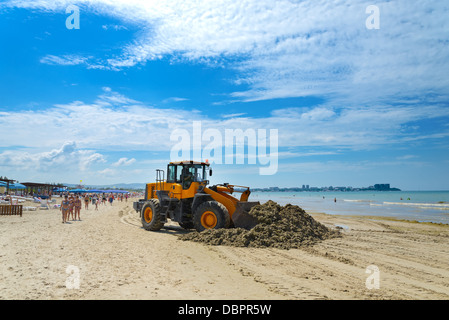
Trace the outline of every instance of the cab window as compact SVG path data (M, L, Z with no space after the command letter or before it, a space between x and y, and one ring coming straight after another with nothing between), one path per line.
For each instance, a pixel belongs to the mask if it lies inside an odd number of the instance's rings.
M191 184L189 182L203 182L206 178L205 166L201 165L169 165L168 168L167 178L167 182L171 182L180 183L187 182L186 186Z
M201 182L204 180L204 166L200 165L193 165L188 168L188 172L192 177L192 181Z
M168 167L167 178L167 182L175 182L176 174L176 166L174 165L169 165Z

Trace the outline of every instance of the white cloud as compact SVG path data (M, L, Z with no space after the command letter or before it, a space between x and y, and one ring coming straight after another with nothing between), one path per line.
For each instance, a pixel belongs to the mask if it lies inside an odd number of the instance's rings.
M84 150L78 149L75 142L65 142L60 148L52 150L48 152L35 152L35 153L23 151L5 151L0 154L0 167L12 167L24 169L32 169L42 171L46 171L58 169L67 170L77 170L86 171L92 164L105 162L103 155L89 150Z
M406 160L418 158L418 156L414 155L406 155L402 156L396 157L397 160Z
M103 176L112 177L116 177L118 173L117 170L108 168L105 169L98 172L98 175Z
M101 59L96 59L92 56L84 57L79 55L73 54L66 55L59 56L51 55L46 55L40 59L40 63L50 65L69 66L84 65L88 69L115 69L102 64Z
M121 158L116 162L113 164L112 165L113 167L128 166L129 166L136 162L136 159L134 158L129 159L125 157L126 158Z
M85 64L87 62L88 58L79 56L77 55L64 55L60 57L52 55L47 55L39 60L42 64L55 65L69 66Z
M246 113L234 113L232 114L226 114L222 115L222 117L227 119L228 118L233 118L240 117L248 114Z
M190 99L178 97L171 97L169 98L165 99L161 102L165 103L178 102L188 101Z
M128 98L121 94L116 92L112 91L112 89L108 87L104 87L102 88L104 92L104 93L98 97L98 98L95 102L100 105L109 106L116 105L114 106L121 105L139 104L140 103L132 99Z
M111 24L107 25L102 25L102 29L106 30L104 31L111 30L119 31L122 30L128 30L128 28L122 25L118 25Z
M199 115L187 111L159 108L144 105L115 92L105 90L94 103L86 103L78 101L62 105L57 105L44 110L33 110L17 112L13 110L0 113L0 142L2 146L18 145L33 148L53 148L57 145L61 145L67 141L77 141L77 145L81 148L101 148L109 150L166 150L170 148L169 132L180 126L187 126L192 120L201 119ZM9 141L8 137L14 137L13 141ZM34 143L39 140L39 144Z

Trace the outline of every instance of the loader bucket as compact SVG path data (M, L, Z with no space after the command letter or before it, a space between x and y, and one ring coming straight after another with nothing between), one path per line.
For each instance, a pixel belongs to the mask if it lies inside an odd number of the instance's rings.
M249 212L253 206L261 204L259 203L261 202L253 202L239 201L236 205L236 209L232 216L232 220L234 224L235 227L239 228L243 228L249 230L253 228L258 224L258 220L254 217L249 214Z

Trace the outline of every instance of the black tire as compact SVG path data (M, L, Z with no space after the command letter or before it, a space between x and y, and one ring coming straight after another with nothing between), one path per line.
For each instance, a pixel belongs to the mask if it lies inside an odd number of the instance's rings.
M142 224L144 229L150 231L158 231L164 226L164 222L161 219L161 209L160 204L158 199L150 199L142 208L141 214L141 218Z
M230 216L226 207L222 204L216 201L206 201L199 205L194 212L193 221L194 228L199 232L203 231L207 229L213 229L228 228L230 224Z

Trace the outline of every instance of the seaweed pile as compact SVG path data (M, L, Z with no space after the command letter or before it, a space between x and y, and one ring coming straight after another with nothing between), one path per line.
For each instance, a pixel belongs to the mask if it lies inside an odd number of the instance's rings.
M200 242L212 245L223 245L241 247L255 247L259 248L270 247L285 249L299 248L306 246L310 246L320 241L341 236L339 232L328 228L314 219L301 208L295 205L288 204L283 207L271 200L263 204L254 206L250 211L249 214L257 218L258 223L253 229L249 230L238 228L206 230L202 232L193 232L180 236L180 240Z

